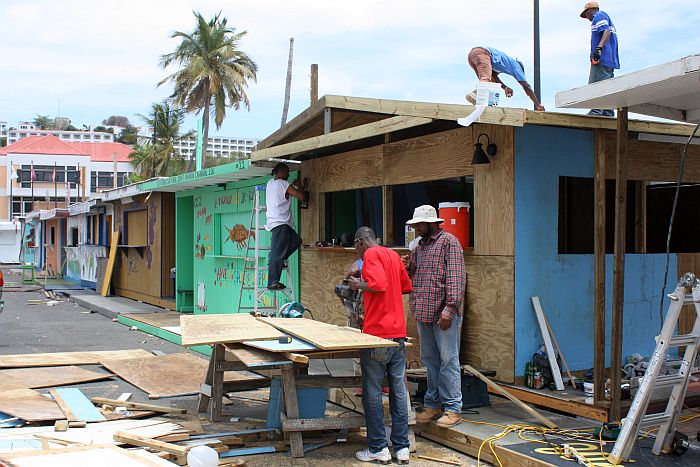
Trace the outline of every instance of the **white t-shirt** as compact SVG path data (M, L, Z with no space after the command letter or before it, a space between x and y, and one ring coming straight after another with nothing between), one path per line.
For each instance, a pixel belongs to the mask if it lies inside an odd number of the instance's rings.
M267 219L265 229L269 231L278 226L285 224L293 227L293 220L291 210L291 197L287 197L286 194L289 184L286 180L280 179L272 179L267 182L266 189L266 197Z

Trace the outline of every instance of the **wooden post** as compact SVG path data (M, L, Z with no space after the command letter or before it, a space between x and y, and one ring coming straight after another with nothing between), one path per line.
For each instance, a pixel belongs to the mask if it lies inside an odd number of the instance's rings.
M311 64L310 81L310 102L311 104L315 103L318 99L318 64Z
M212 373L212 378L211 399L210 403L211 411L211 421L218 422L222 420L223 396L224 371L217 368L217 363L225 361L225 350L222 344L214 344L212 350L212 359L214 362L214 367Z
M594 171L594 292L594 403L598 403L604 399L605 361L605 223L605 184L606 180L605 173L605 130L597 129L594 133L595 142Z
M382 186L383 208L383 235L382 237L383 245L394 245L393 216L393 192L391 186Z
M617 125L616 183L615 235L613 281L612 338L611 363L611 400L610 417L611 421L620 421L620 394L624 298L624 276L625 254L626 226L627 149L628 145L628 108L618 108Z
M291 421L299 419L299 408L294 374L294 370L292 366L285 366L281 368L281 389L284 400L285 411L287 420ZM304 456L304 452L303 441L301 432L290 432L289 436L291 456L295 458L299 458Z

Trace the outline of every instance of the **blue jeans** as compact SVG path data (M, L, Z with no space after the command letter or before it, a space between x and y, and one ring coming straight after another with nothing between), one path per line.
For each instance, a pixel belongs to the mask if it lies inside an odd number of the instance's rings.
M271 231L271 247L268 259L268 284L279 282L283 265L283 261L287 260L301 245L302 240L293 228L287 224L283 224L273 228Z
M462 316L456 316L449 329L442 331L437 322L430 323L416 322L420 340L420 357L427 370L427 390L424 397L424 408L439 409L443 406L446 411L462 413L461 374L459 359L460 340L462 321Z
M614 77L614 69L600 64L591 64L589 76L589 84L605 80ZM603 116L614 117L614 111L610 109L591 109L588 115L597 116Z
M388 446L383 420L384 414L382 399L382 389L384 377L388 376L390 392L389 397L392 424L391 437L394 452L409 447L408 430L408 409L407 390L405 384L405 373L406 359L404 339L391 339L399 343L398 347L373 348L361 349L360 361L363 379L363 388L362 401L365 413L368 445L370 452L376 453Z

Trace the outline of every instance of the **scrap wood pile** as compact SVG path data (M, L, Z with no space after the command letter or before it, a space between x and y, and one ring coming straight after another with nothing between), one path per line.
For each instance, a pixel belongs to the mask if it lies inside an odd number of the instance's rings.
M257 447L263 438L269 446L277 430L257 429L223 433L205 433L197 415L188 416L186 409L131 401L129 392L115 399L100 397L89 398L78 388L62 386L101 381L119 376L149 394L150 398L197 394L208 364L205 359L186 353L155 356L142 349L118 351L76 352L13 355L0 355L0 466L69 465L133 466L186 465L188 452L197 446L209 446L223 459L238 456L241 449ZM93 371L76 365L98 365L115 372ZM105 394L112 388L105 386ZM231 465L242 465L232 460Z

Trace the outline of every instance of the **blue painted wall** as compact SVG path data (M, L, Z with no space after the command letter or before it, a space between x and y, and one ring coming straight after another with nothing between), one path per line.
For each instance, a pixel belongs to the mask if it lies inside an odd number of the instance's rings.
M515 311L516 375L523 376L526 363L541 344L542 339L530 298L539 295L544 310L567 362L572 370L587 369L593 367L593 288L594 270L592 254L558 254L558 184L560 176L593 177L593 163L594 145L592 131L538 126L515 128ZM635 352L648 356L654 348L654 338L660 330L660 322L658 314L666 255L658 254L643 255L627 254L625 261L625 292L623 357ZM612 255L606 255L606 362L609 362L612 289ZM676 281L677 255L671 255L668 292L672 291Z

